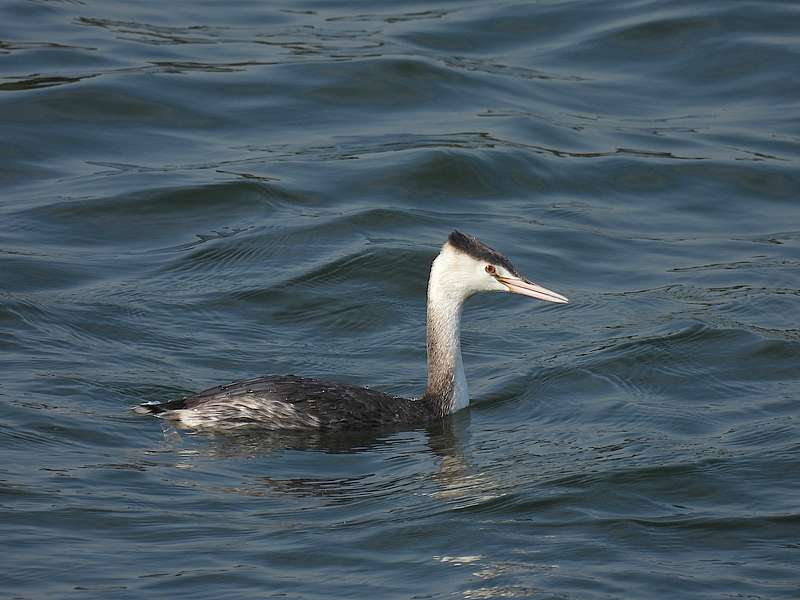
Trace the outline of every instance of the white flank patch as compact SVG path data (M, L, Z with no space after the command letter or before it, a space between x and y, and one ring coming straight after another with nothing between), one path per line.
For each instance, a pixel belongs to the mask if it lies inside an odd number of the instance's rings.
M315 428L320 426L320 420L312 415L300 413L292 404L276 400L266 400L253 395L245 395L234 399L223 398L218 401L208 401L194 408L169 411L160 416L174 421L181 426L194 429L235 429L255 425L267 429L293 430Z

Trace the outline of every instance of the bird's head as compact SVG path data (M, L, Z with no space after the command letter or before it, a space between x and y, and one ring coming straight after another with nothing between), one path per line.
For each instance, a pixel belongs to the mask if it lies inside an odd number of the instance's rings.
M568 299L562 295L531 282L519 274L507 258L473 237L454 230L450 235L433 264L431 275L432 292L463 300L478 292L508 292L556 303L567 303Z

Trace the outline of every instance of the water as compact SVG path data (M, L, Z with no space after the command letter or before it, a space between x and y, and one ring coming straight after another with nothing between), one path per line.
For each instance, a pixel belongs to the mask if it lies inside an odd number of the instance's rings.
M576 598L798 598L800 585L800 328L800 151L799 6L792 2L393 2L123 2L7 0L0 5L0 462L0 596L12 598ZM413 396L424 386L424 297L429 261L453 227L472 233L503 252L530 278L573 299L566 307L501 296L474 298L464 312L464 356L474 407L439 427L391 433L292 438L251 434L229 438L162 431L158 421L131 415L127 407L254 375L292 373L328 377Z

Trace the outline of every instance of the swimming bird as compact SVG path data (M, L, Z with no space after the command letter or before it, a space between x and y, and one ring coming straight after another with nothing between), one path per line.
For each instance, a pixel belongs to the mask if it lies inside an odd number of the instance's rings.
M262 377L240 381L212 388L194 395L170 401L145 403L133 408L139 414L152 414L182 427L207 431L228 431L248 427L286 431L353 431L427 423L467 407L469 398L460 345L460 320L464 301L478 292L508 292L556 303L568 303L566 297L529 281L519 274L507 258L472 236L454 230L449 236L431 266L427 295L427 386L423 395L416 399L398 397L358 386L291 375Z

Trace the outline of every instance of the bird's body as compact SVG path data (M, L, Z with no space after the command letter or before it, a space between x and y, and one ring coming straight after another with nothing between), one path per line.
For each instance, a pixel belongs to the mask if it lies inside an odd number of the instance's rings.
M424 395L417 399L408 399L357 386L294 376L267 376L211 388L196 395L163 403L146 403L135 407L136 412L155 415L191 429L221 431L252 427L270 430L303 431L363 430L426 423L466 407L469 400L460 347L460 320L463 303L469 296L482 291L508 291L558 303L567 303L567 298L521 278L508 260L476 239L453 231L432 265L429 280L427 310L427 348L428 384Z
M181 425L197 429L235 429L245 426L255 426L270 430L300 431L309 429L332 430L344 429L363 430L394 426L416 422L423 423L434 417L434 412L425 398L416 400L393 396L374 390L358 386L291 375L281 376L266 376L211 388L196 395L164 403L141 405L137 408L177 422Z

